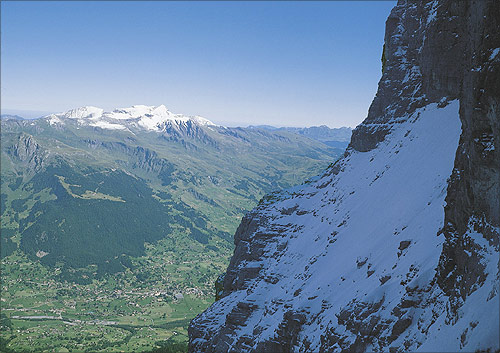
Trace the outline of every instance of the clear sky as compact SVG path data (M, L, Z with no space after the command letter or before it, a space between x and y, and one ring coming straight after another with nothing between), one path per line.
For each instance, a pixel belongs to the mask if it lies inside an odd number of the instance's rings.
M85 105L92 105L109 110L136 104L155 105L165 104L172 112L190 115L201 115L215 122L231 125L264 124L284 126L308 126L324 124L332 127L355 126L365 118L381 75L381 56L386 19L396 1L335 1L317 2L287 1L231 2L115 1L9 2L1 1L1 110L25 110L58 112Z

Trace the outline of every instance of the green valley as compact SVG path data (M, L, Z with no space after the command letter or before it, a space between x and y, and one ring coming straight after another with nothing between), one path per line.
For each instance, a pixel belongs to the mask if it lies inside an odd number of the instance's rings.
M198 117L188 118L177 115L172 118L164 118L171 112L140 106L143 111L123 110L96 115L86 108L35 120L2 119L1 145L1 244L2 260L0 350L21 352L42 351L148 351L169 347L181 350L187 341L187 327L190 320L214 301L214 281L225 269L233 249L232 236L243 215L258 203L264 194L298 184L320 172L343 152L344 140L333 146L284 129L230 128L214 125ZM144 128L144 119L157 119L153 128Z

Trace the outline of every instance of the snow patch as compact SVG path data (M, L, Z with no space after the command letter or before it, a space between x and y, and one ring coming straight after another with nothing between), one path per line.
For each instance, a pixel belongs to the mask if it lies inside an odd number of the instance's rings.
M106 121L95 121L97 122L90 123L89 126L98 127L103 129L116 130L128 130L128 128L126 126L118 124L114 124Z
M429 6L431 6L428 17L427 18L427 25L428 25L437 18L437 11L438 1L434 0L433 2L428 5Z
M496 48L492 50L492 53L489 58L490 61L494 59L499 53L500 52L500 48Z
M99 117L103 114L103 109L91 106L86 106L82 107L70 110L65 113L61 114L63 118L74 119L82 119L86 118L90 119Z

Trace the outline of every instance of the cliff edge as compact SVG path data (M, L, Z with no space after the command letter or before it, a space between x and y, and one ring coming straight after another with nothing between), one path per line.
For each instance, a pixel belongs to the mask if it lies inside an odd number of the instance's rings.
M235 251L224 279L220 299L193 320L189 328L190 352L218 352L447 351L499 350L500 223L500 2L492 0L476 1L407 1L399 0L386 22L383 75L367 117L354 131L345 155L320 176L292 189L264 197L256 208L244 217L235 235Z

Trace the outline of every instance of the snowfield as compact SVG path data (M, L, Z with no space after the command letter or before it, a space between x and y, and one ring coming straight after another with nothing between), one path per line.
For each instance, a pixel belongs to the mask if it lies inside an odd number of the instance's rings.
M459 103L456 99L443 108L430 104L416 111L395 127L375 149L365 153L351 150L321 177L276 196L277 201L270 201L254 210L254 218L265 219L247 240L249 252L257 238L263 234L267 237L262 254L252 261L242 260L233 270L237 273L247 273L253 269L260 269L258 276L247 281L242 289L233 292L215 303L193 321L195 327L198 321L206 333L190 342L194 352L206 342L217 342L228 323L227 315L236 311L239 302L251 307L250 313L218 343L217 350L255 351L260 342L271 341L279 335L280 327L290 313L304 315L294 349L300 351L341 350L341 345L327 345L329 335L341 338L344 343L355 343L365 324L378 336L365 347L367 351L387 351L387 347L404 347L410 351L472 351L486 347L498 346L499 306L498 291L486 290L499 285L496 281L498 254L479 234L473 238L482 249L488 274L485 285L466 299L457 322L447 321L447 297L433 281L444 240L440 231L443 227L445 199L449 178L452 172L460 135ZM242 336L249 339L241 346Z

